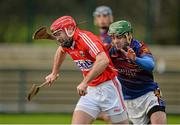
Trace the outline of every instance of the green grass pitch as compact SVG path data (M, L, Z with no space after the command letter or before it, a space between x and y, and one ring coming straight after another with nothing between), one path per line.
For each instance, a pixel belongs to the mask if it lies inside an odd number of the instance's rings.
M70 124L71 122L71 116L73 115L69 114L54 114L50 113L50 114L45 113L47 114L38 113L34 114L34 113L32 114L0 114L0 124ZM168 124L180 124L180 115L168 115ZM97 120L93 123L96 124L104 124L104 122Z

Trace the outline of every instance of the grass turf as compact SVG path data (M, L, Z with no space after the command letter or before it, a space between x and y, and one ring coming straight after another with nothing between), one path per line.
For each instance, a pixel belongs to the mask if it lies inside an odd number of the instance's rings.
M73 115L69 114L44 114L40 113L42 114L36 113L38 114L0 114L0 124L70 124L71 122L71 116ZM180 124L180 115L168 115L168 124ZM97 124L101 124L105 123L105 122L97 120L93 123Z

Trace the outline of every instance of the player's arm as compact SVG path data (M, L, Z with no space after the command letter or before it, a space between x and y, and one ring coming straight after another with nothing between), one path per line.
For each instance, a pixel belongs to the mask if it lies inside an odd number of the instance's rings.
M86 91L87 84L102 73L108 65L109 64L109 60L105 52L104 53L103 51L99 53L96 57L96 61L95 61L93 66L90 72L86 75L81 83L77 86L77 90L79 94L80 95L84 95L86 94L85 90Z
M52 74L56 74L54 75L58 74L60 67L63 61L65 60L66 54L61 46L60 45L56 52L54 57L54 61L52 70Z
M155 66L155 63L152 55L147 45L143 42L141 42L141 47L139 49L139 55L140 56L136 57L135 61L137 65L139 65L142 69L152 72Z
M59 71L61 65L64 60L65 60L66 54L61 46L57 49L57 50L54 57L54 61L52 69L52 73L50 74L45 78L47 82L48 81L51 85L53 82L56 78Z
M147 54L142 55L144 56L138 57L137 58L136 54L132 48L128 47L128 51L126 53L125 50L122 49L121 52L123 52L126 56L128 58L132 60L132 61L136 61L134 62L143 69L151 72L154 68L155 64L155 63L152 57Z
M154 69L155 65L155 63L152 57L145 55L142 57L136 57L135 61L137 65L138 65L143 69L148 71L152 71Z
M95 61L91 71L89 72L82 82L86 83L86 84L93 80L93 79L102 73L108 65L109 64L109 60L105 52L100 52L96 57L96 61Z

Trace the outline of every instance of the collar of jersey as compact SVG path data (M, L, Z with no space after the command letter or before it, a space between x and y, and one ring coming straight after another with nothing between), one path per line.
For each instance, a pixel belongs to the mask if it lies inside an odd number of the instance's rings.
M76 41L78 38L78 36L80 29L78 28L77 27L73 36L73 41Z

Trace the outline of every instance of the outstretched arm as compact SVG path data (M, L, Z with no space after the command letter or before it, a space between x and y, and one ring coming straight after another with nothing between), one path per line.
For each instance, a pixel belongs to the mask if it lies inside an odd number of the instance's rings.
M53 82L56 78L59 71L60 67L66 56L66 54L61 46L57 49L57 50L54 57L54 61L52 69L52 73L47 76L45 77L47 78L45 78L48 83L50 84L54 83Z
M136 57L135 61L137 65L138 65L142 68L148 71L152 71L153 70L155 65L154 61L151 57L147 56L144 56L140 58L138 57Z
M61 46L57 49L57 50L54 57L54 61L52 71L53 74L58 74L60 67L66 56L66 54Z
M151 72L154 68L155 64L153 58L147 55L145 55L141 57L137 57L133 49L129 47L128 46L128 50L126 53L122 48L121 52L123 52L126 56L128 58L134 61L135 61L135 63L143 69Z

